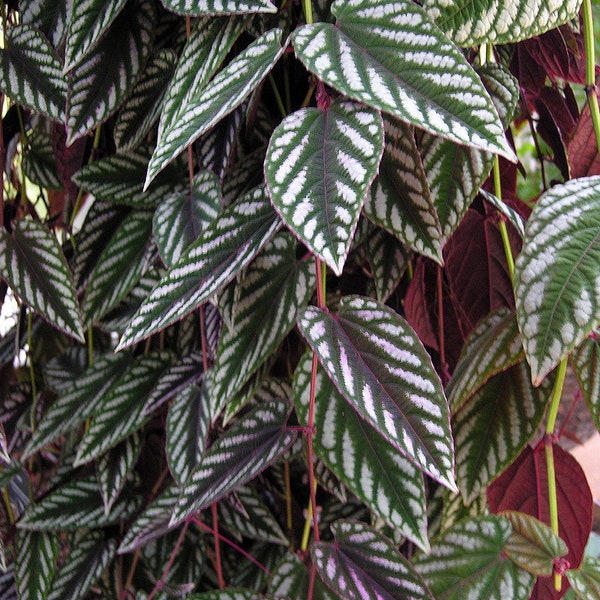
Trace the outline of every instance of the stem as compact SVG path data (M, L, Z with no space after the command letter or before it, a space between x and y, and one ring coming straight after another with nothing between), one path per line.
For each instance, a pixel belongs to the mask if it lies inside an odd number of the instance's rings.
M100 141L101 129L101 124L95 130L91 153L88 161L88 165L94 162L96 152L99 146ZM74 221L78 212L80 207L81 201L84 195L84 191L80 188L78 192L77 198L71 216L69 223L69 227L72 229Z
M283 119L287 116L287 112L283 102L282 98L272 74L268 75L269 82L273 91L276 102Z
M30 309L27 313L27 330L29 365L29 369L32 391L32 403L30 419L30 423L32 432L35 432L36 428L35 418L37 410L37 393L33 360L31 352L32 344L32 318Z
M224 580L222 567L220 543L218 524L217 502L211 504L212 524L213 526L212 531L214 538L215 566L220 590L225 589L226 585Z
M590 109L590 113L594 130L598 151L600 154L600 110L598 104L597 89L595 79L595 58L594 35L593 17L592 13L591 0L583 0L582 6L583 18L584 42L586 61L586 93Z
M438 311L438 337L439 341L440 363L443 379L444 386L448 383L449 377L445 351L444 324L443 297L442 274L442 267L438 264L437 273L437 289Z
M313 17L312 4L311 0L303 0L302 3L306 21L307 24L312 24L313 22Z
M4 178L5 156L5 150L3 134L3 128L0 123L0 229L4 227ZM4 102L4 95L0 93L0 113L3 112Z
M125 600L127 597L127 590L132 586L133 579L139 558L141 549L137 548L132 558L132 562L130 567L125 585L119 598L119 600Z
M291 539L291 534L293 531L292 499L291 483L290 474L290 470L289 461L285 461L284 464L285 496L286 498L286 527Z

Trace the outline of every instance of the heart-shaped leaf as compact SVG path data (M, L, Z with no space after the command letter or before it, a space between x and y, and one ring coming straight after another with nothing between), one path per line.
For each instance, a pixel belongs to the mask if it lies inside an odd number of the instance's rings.
M585 557L579 570L569 570L566 574L572 588L581 600L597 600L600 596L600 561L591 557Z
M165 8L178 14L195 16L204 15L238 14L257 13L273 13L277 12L277 8L268 0L226 0L226 3L221 0L196 0L191 6L189 0L161 0Z

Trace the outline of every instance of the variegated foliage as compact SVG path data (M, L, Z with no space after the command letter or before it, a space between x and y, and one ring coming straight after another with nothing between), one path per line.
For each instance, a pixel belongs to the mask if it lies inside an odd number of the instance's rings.
M547 524L545 501L532 509L517 496L529 464L524 448L539 431L558 363L568 357L596 426L600 427L599 325L600 321L600 174L588 123L570 86L584 80L587 22L577 23L581 0L333 0L274 1L270 0L13 0L2 3L0 197L0 599L181 598L196 600L530 599L559 571L580 598L598 598L599 561L572 559L575 536L583 549L591 524L562 498L588 498L584 480L570 481L555 446L561 540ZM524 123L531 125L536 148L544 153L540 176L523 151ZM527 472L528 498L545 498L546 472ZM536 197L532 210L522 202L524 178ZM508 240L501 241L499 221L507 222ZM517 257L513 289L509 253Z

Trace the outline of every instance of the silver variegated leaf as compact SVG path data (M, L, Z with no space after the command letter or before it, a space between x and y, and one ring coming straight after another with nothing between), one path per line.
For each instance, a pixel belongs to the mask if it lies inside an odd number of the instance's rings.
M209 415L209 401L205 386L190 385L175 396L167 414L165 452L170 471L173 477L179 485L183 485L198 464L207 444L210 424Z
M166 266L170 266L179 260L184 251L197 239L203 229L217 217L220 207L220 187L217 177L209 171L202 171L195 176L192 190L174 194L159 204L154 214L153 221L153 233L162 259Z
M107 30L126 4L126 0L73 0L72 5L65 49L65 60L64 71L68 72L84 58L95 46L100 38Z
M480 80L457 47L450 42L434 24L422 8L410 0L395 1L363 0L350 3L338 0L330 7L337 23L317 23L300 27L293 33L293 44L297 55L307 68L328 84L350 97L372 106L428 131L458 143L501 154L514 161L514 154L505 140L503 129Z
M0 421L0 458L8 464L11 460L9 453L7 436L5 430L4 425Z
M479 322L465 342L451 380L446 388L446 393L452 413L456 412L489 378L514 365L524 357L521 341L514 313L508 309L504 308L491 313Z
M136 519L127 532L120 545L118 551L119 554L128 554L144 546L153 540L164 535L173 529L169 524L173 510L177 502L180 493L179 489L176 485L171 484L164 490L162 494L151 503Z
M487 496L485 491L480 494L476 499L468 504L465 504L463 496L459 493L453 493L444 488L438 488L435 494L435 500L441 497L443 505L439 518L439 528L435 530L435 535L445 531L450 528L463 519L470 517L476 517L488 512ZM438 525L435 521L435 516L430 522L430 534L432 531L432 526ZM431 514L432 510L432 503L430 498L428 505L428 513Z
M56 2L53 0L27 0L19 5L19 15L22 23L28 25L36 27L47 36L52 46L58 48L64 39L69 21L69 14L71 2Z
M206 85L184 105L186 110L176 119L161 120L157 145L148 167L146 185L179 154L194 141L242 103L268 74L285 50L285 44L281 45L282 30L275 28L266 32L241 52Z
M121 301L122 301L138 282L150 263L153 246L151 234L153 213L147 210L133 210L120 224L107 245L103 249L89 281L82 305L84 323L89 325L100 320Z
M96 474L100 491L104 504L106 514L109 514L112 506L125 485L127 478L134 466L139 456L142 446L143 439L141 435L136 432L105 453L96 463Z
M43 34L36 28L26 25L16 25L5 32L4 46L0 51L0 89L15 101L42 113L57 121L64 121L67 95L67 82L62 72L62 65L59 57Z
M543 418L550 392L548 381L538 388L531 386L530 372L526 363L523 361L495 375L469 397L453 415L452 423L456 449L456 466L459 488L467 504L473 501L485 487L511 464L535 434Z
M197 0L193 3L188 0L161 0L165 8L178 14L195 16L206 15L242 14L257 13L273 13L277 12L277 7L268 0Z
M35 184L47 189L61 189L63 186L58 175L55 156L53 151L51 134L49 128L50 123L48 120L39 118L41 122L39 126L32 129L27 136L27 143L28 147L27 152L23 154L22 158L23 164L23 169L28 178Z
M134 0L127 3L119 13L104 36L99 40L91 54L79 62L69 73L67 128L67 144L83 136L102 123L112 115L133 87L143 67L151 52L156 18L156 8L153 0ZM104 65L104 69L98 69L99 62Z
M268 591L278 598L304 598L308 597L309 582L310 577L309 572L306 566L296 554L288 553L273 571L269 584ZM322 582L319 578L315 578L314 584L313 595L313 600L339 600L338 594L329 590Z
M450 431L448 406L439 378L435 372L430 358L416 334L405 320L389 308L371 299L357 296L348 296L341 301L338 314L333 314L311 306L299 312L298 321L300 331L318 357L326 372L342 395L362 417L369 423L389 442L420 468L444 485L455 491L453 445Z
M125 154L116 154L106 158L98 160L80 169L73 178L76 183L97 199L112 203L144 208L150 208L157 205L170 195L180 190L184 191L185 187L182 175L186 172L176 167L170 168L154 181L152 185L144 191L143 186L148 160L148 155L142 151Z
M507 67L499 63L493 62L487 62L477 67L477 72L484 86L490 95L500 118L501 122L505 128L508 128L515 115L519 100L520 94L520 85L518 80L512 74Z
M523 238L525 234L525 222L519 213L498 198L493 194L481 188L480 193L486 201L493 205L515 228L521 238Z
M477 46L481 44L498 44L515 43L538 35L576 18L581 4L581 0L481 0L473 2L469 0L425 0L424 7L443 32L459 46L464 47Z
M292 230L309 249L331 267L336 274L340 275L350 247L360 212L370 185L376 175L383 148L383 130L381 118L377 112L353 102L335 101L325 110L306 108L295 112L284 119L274 132L268 146L265 162L265 177L271 200L288 228Z
M234 321L231 326L225 326L220 339L215 362L210 378L211 417L215 418L228 403L240 390L260 365L275 351L282 340L293 327L298 309L307 304L314 291L316 284L313 265L306 261L295 260L296 242L289 234L283 233L276 236L250 265L238 285L240 295L235 307Z
M202 456L199 464L183 487L171 519L171 525L180 522L189 515L220 499L239 486L250 481L290 448L297 436L297 432L287 428L286 424L291 407L287 401L275 400L259 406L240 419L220 436Z
M260 594L253 590L238 588L227 588L227 589L188 595L186 600L277 600L276 598L270 595Z
M423 476L420 471L351 408L335 388L330 380L319 369L316 380L315 426L316 432L313 440L315 454L325 462L335 475L341 479L356 496L366 503L369 508L393 528L399 531L425 550L429 548L427 536L427 519L424 509L426 503ZM311 376L311 353L306 353L296 368L294 381L295 403L299 421L303 424L307 424Z
M412 566L397 550L393 542L371 527L358 521L339 520L331 528L334 535L334 542L321 542L314 544L312 554L318 574L325 583L345 600L393 600L397 598L410 598L416 600L434 600L422 579Z
M581 343L575 350L572 355L572 362L580 387L597 429L600 429L600 332L596 331Z
M59 548L58 532L19 531L17 535L15 563L15 574L16 586L19 600L37 600L47 597L55 571Z
M440 222L432 200L427 179L414 136L414 128L395 120L384 119L386 145L379 171L379 175L372 186L364 207L365 215L375 223L381 226L415 251L443 264L441 239L442 235Z
M415 567L422 576L437 600L463 600L467 598L484 598L488 600L528 600L536 578L517 567L504 553L505 544L512 534L512 528L507 519L494 515L465 519L448 530L433 542L430 554L419 555L414 562Z
M26 530L37 531L69 530L75 529L101 527L112 525L130 517L139 509L143 498L124 495L114 504L110 513L106 515L95 475L82 479L74 480L54 490L39 502L30 506L25 512L19 522L19 527Z
M60 567L53 581L49 594L45 598L49 600L82 600L87 597L89 590L96 582L113 559L116 553L117 545L116 540L106 540L102 532L89 532L75 541L72 545L66 558Z
M228 284L260 251L281 225L266 196L264 188L257 188L225 211L203 231L199 239L190 246L177 262L168 271L144 302L132 320L121 340L118 348L122 349L158 331L179 320L207 300L221 288Z
M587 556L583 560L581 566L576 570L572 569L567 571L566 575L573 590L580 600L597 600L600 596L600 559Z
M129 151L137 147L146 136L159 117L167 87L175 71L177 56L173 50L166 48L162 48L154 55L146 66L141 76L117 115L113 133L116 145L120 153Z
M4 262L2 274L13 291L25 303L41 315L53 326L82 343L84 339L80 310L73 283L72 276L64 256L56 238L45 226L36 221L22 219L17 222L12 237L4 228L0 229L0 247L3 247Z
M526 356L532 371L532 380L536 385L595 328L600 321L600 202L600 176L576 179L553 187L539 198L527 223L522 251L517 258L515 266L515 293L517 316Z
M144 413L144 406L151 391L173 358L170 353L164 351L140 356L128 370L100 401L89 425L79 445L75 461L75 467L100 456L119 442L143 426L147 419Z
M97 357L93 365L89 366L51 406L40 421L25 452L25 457L29 457L40 448L52 440L62 435L79 423L96 413L105 395L109 394L111 390L131 366L131 356L127 353L116 355L111 353L101 357Z

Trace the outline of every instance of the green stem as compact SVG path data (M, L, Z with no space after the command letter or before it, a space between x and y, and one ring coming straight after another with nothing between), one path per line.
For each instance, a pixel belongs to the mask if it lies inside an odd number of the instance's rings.
M595 61L594 30L591 0L583 0L582 6L583 20L584 43L586 60L586 92L598 150L600 154L600 111L598 103L597 91L595 79Z
M313 17L312 4L311 0L303 0L302 5L303 3L303 8L305 16L306 23L309 24L313 24Z
M33 360L31 351L32 345L32 315L31 311L28 311L27 316L27 337L29 361L29 369L32 391L32 405L30 419L31 428L32 432L35 432L36 426L35 416L37 411L37 393Z
M268 78L274 94L277 105L283 118L287 117L287 112L283 102L282 98L272 74L269 74Z

